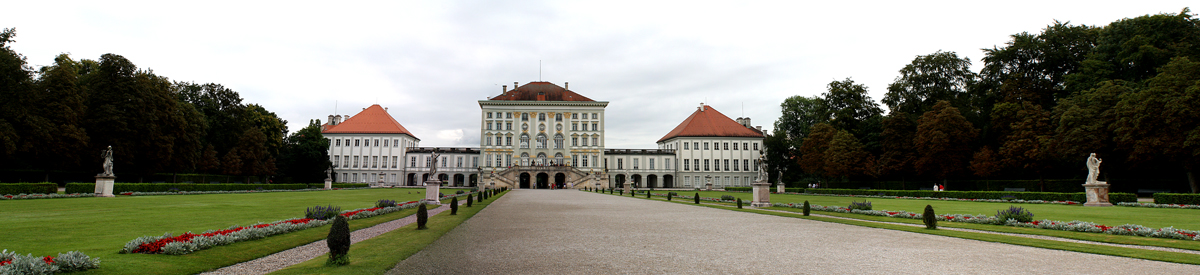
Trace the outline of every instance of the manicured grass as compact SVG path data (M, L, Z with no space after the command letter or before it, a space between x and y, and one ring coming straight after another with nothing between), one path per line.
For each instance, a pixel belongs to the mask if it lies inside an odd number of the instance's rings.
M427 225L429 229L425 230L416 230L415 223L353 245L348 254L351 261L349 265L337 267L324 266L329 254L327 254L270 274L382 274L393 268L396 264L423 249L460 224L473 216L495 200L501 197L503 193L468 207L460 205L457 215L451 216L448 210L430 218Z
M1194 254L1140 249L1037 239L984 233L965 232L946 230L930 230L923 227L917 227L880 223L869 221L848 220L828 217L803 216L799 213L784 213L754 209L738 209L730 206L705 204L697 205L689 200L676 200L671 201L677 203L736 211L813 220L869 227L984 241L1043 248L1097 254L1190 264L1200 264L1200 258ZM1184 244L1196 241L1174 240L1101 234L1096 233L1070 232L1042 229L1006 227L1002 226L943 222L939 222L939 227L959 227L993 231L1056 236L1060 237L1092 240L1096 241L1115 240L1107 242L1153 245L1144 243L1166 242ZM920 224L919 220L870 216L855 214L832 213L860 219L899 222L913 221ZM782 210L793 210L790 208L774 208ZM829 214L832 212L814 212L821 214ZM655 200L663 200L659 196ZM1049 232L1049 234L1037 234ZM644 197L634 197L644 199Z
M101 274L179 274L200 272L256 258L304 244L323 239L327 233L327 226L209 249L182 256L133 254L117 254L123 245L134 238L147 235L160 235L167 232L177 235L189 231L196 233L211 230L303 217L306 208L317 205L330 205L341 206L343 210L372 207L378 199L390 199L402 202L423 199L423 189L375 189L237 194L182 195L103 198L74 198L0 201L0 224L4 224L0 234L0 249L41 256L77 250L102 261L101 268L87 272ZM411 215L416 210L407 210L356 221L351 225L353 230Z
M1061 221L1081 220L1111 226L1127 224L1136 224L1154 228L1161 228L1171 226L1179 229L1200 230L1200 209L1179 209L1128 207L1115 206L1111 207L1086 207L1078 205L1035 204L948 201L905 199L895 199L779 194L771 194L771 203L793 203L800 204L807 199L811 204L827 206L847 206L853 201L870 201L875 210L904 211L921 213L926 205L932 205L938 214L972 214L995 215L996 211L1006 209L1010 206L1022 207L1035 214L1034 220L1047 219ZM719 198L723 195L730 195L749 201L753 197L751 193L741 192L699 191L701 197ZM692 196L697 191L675 191L681 195ZM653 193L667 193L657 191Z

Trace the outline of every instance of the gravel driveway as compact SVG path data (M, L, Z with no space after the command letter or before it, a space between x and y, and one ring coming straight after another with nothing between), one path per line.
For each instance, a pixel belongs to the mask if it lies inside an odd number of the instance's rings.
M1019 246L807 220L739 212L569 190L513 190L420 252L398 264L389 274L592 274L607 273L630 274L913 274L1023 274L1042 273L1065 274L1199 274L1200 266L1178 264Z

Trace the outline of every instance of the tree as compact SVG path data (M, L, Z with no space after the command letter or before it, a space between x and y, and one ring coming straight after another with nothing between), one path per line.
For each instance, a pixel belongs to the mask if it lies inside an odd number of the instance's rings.
M784 133L789 141L796 147L800 144L803 138L807 137L809 131L815 124L828 122L830 117L827 104L824 99L817 97L792 96L788 98L781 104L782 114L775 124L775 133Z
M1065 83L1066 75L1076 72L1089 53L1095 46L1100 29L1090 26L1073 26L1066 22L1055 21L1052 25L1047 26L1041 33L1036 35L1027 33L1014 34L1005 47L999 48L985 49L984 67L981 73L982 81L995 84L1003 83L1003 90L1020 91L1024 93L1007 93L1011 100L1013 95L1017 95L1017 100L1032 101L1041 106L1053 106L1054 101L1068 96Z
M825 153L837 132L833 127L825 123L818 123L811 128L808 137L804 138L802 144L799 148L801 156L799 162L799 166L807 173L817 175L826 175L826 168Z
M916 149L917 155L915 162L915 167L920 173L934 176L945 180L950 177L955 176L963 172L972 156L971 144L977 136L978 132L961 114L957 108L951 106L949 101L939 101L932 110L923 114L917 127L913 143Z
M291 181L305 183L322 182L327 176L325 172L332 164L328 155L329 141L321 135L321 121L311 119L309 125L288 137L280 159L281 172L286 177L290 177Z
M861 175L874 169L868 165L870 156L866 151L861 143L851 134L847 131L841 130L835 133L827 148L824 153L824 168L826 176L835 177L849 177Z
M975 153L973 158L970 163L971 169L974 175L986 178L992 176L999 171L1000 165L994 150L987 146L985 146Z
M861 131L866 120L882 115L882 111L877 103L868 95L866 86L854 83L852 79L848 78L842 81L834 81L827 84L828 91L822 95L827 109L831 114L829 123L836 129L849 131L858 138L862 138L866 134Z
M1200 21L1191 14L1189 8L1184 8L1179 14L1161 14L1122 19L1111 23L1100 31L1096 47L1082 64L1080 72L1067 76L1067 83L1070 90L1079 91L1095 88L1102 83L1109 80L1123 80L1137 82L1156 76L1158 68L1167 64L1176 57L1200 58Z
M994 108L1007 108L1012 110L1011 115L1013 122L1009 125L1010 133L1002 139L1002 145L998 153L1002 167L1021 169L1038 174L1040 191L1045 192L1045 173L1053 167L1055 154L1052 148L1054 135L1051 113L1030 102L1026 101L1020 104L1008 103L999 104Z
M887 175L898 176L903 178L910 175L915 161L915 156L913 148L913 142L916 129L916 125L909 119L909 115L898 112L891 112L887 118L883 119L883 127L881 135L882 148L878 162L878 172L882 175Z
M5 28L0 34L0 98L5 99L0 101L0 156L0 160L6 160L16 154L20 138L17 130L21 127L20 122L21 118L27 114L26 106L26 99L32 86L32 72L26 64L25 57L15 52L9 47L9 43L15 42L15 29Z
M948 52L938 51L930 55L918 56L911 63L900 70L900 75L889 87L882 102L888 106L891 111L915 115L924 113L931 110L938 101L948 101L952 106L963 107L969 106L970 98L967 88L976 82L977 76L970 69L971 62L969 58L959 58L955 52Z
M72 60L65 53L55 57L55 64L41 68L39 78L35 85L35 90L29 95L26 109L31 111L27 117L29 124L22 126L23 145L21 146L25 160L31 161L34 166L47 171L47 179L51 168L62 170L74 170L81 162L80 152L86 150L89 139L88 134L80 125L86 110L83 89L78 82L79 75L77 74L79 63Z
M1179 57L1162 67L1159 74L1148 80L1145 87L1123 95L1116 106L1118 118L1114 127L1115 139L1120 147L1130 148L1130 158L1135 161L1144 162L1159 158L1171 163L1178 163L1185 172L1193 193L1199 192L1193 174L1200 151L1200 110L1196 110L1196 102L1200 102L1200 62L1195 62L1186 57Z

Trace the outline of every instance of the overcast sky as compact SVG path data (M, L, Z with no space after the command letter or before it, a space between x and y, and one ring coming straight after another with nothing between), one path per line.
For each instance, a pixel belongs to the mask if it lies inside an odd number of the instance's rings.
M182 5L171 1L124 2L112 1L21 1L5 4L0 28L17 28L16 42L10 46L36 67L52 64L54 55L68 52L74 59L97 59L106 52L122 55L140 67L181 82L218 83L240 93L246 103L258 103L286 120L293 133L315 118L324 121L329 114L354 114L373 104L380 104L427 146L479 146L480 111L477 101L501 93L501 86L540 80L571 84L571 90L598 101L607 101L607 148L648 148L705 102L730 117L748 116L768 130L781 114L779 105L787 96L819 96L829 82L849 78L867 86L873 99L880 100L900 69L915 57L945 50L970 58L978 72L983 49L1003 45L1013 33L1036 32L1057 20L1089 25L1105 25L1119 19L1159 13L1178 13L1189 1L1042 1L956 1L934 2L892 1L606 1L389 1L365 3L361 1L200 1Z

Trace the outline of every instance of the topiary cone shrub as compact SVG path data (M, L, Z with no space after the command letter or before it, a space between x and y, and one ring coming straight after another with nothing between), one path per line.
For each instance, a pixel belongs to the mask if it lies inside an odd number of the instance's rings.
M334 219L327 237L327 245L330 251L330 257L326 264L332 266L341 266L349 264L349 260L347 254L351 244L350 236L350 232L347 220L344 216L338 215Z
M646 192L646 198L651 198L651 192L647 191L649 192Z
M737 198L736 202L738 210L743 208L743 204L742 199L738 198Z
M451 202L450 203L450 208L451 212L450 215L456 215L458 208L458 201L457 197L453 197Z
M700 198L697 192L696 194L695 192L694 199L695 204L699 204L700 202Z
M482 203L484 195L483 191L482 193L481 191L477 196L477 202L478 202Z
M937 229L937 220L936 215L931 205L927 205L924 210L923 215L923 221L927 229Z
M417 213L417 226L418 224L417 230L423 230L427 229L426 225L428 218L428 211L425 203L421 203L418 208Z
M809 201L805 200L803 204L802 211L803 216L808 216L810 215L811 207Z
M468 194L466 201L466 207L471 207L474 199L472 198L472 194Z

